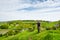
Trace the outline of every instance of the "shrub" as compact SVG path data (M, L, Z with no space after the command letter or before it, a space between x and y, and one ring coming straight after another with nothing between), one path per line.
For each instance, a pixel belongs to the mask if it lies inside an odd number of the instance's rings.
M2 34L0 34L0 37L2 37Z
M11 30L9 31L4 35L10 36L13 35L15 35L15 31L13 30Z
M31 28L28 28L28 31L33 31L35 29Z
M0 28L3 29L8 29L8 25L4 24L5 25L1 25Z

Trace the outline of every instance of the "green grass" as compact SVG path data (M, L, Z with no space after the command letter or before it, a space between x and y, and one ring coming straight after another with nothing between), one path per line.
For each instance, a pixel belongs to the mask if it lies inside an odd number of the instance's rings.
M24 31L15 35L9 36L5 38L3 37L0 38L2 40L60 40L60 34L59 30L52 30L44 31L40 33L36 33L38 32L36 30L32 32Z
M19 32L14 35L12 35L4 36L0 37L0 40L60 40L60 28L59 28L56 30L46 30L46 27L52 28L54 25L58 23L59 22L53 22L41 21L41 27L45 29L43 30L39 33L37 32L37 28L36 21L32 20L33 21L28 20L30 21L27 20L25 21L14 21L6 22L2 22L0 23L0 27L1 27L5 27L3 28L8 27L8 29L2 29L0 28L0 33L3 34L9 31L10 30L18 30L19 29L23 30L24 28L24 31ZM25 27L27 29L32 28L35 27L34 31L29 30L25 30ZM31 24L31 22L32 22L32 23ZM5 26L2 26L3 25ZM20 31L21 30L19 30L19 31ZM14 32L13 31L13 33L14 33Z

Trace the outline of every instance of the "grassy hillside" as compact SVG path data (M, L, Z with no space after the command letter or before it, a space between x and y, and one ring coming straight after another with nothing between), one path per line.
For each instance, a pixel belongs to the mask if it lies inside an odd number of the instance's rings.
M37 23L36 25L37 21L31 20L18 20L16 21L10 21L4 22L0 22L0 40L60 40L60 21L51 22L49 21L44 21L40 20L41 25L40 29L40 33L38 33L37 28Z
M40 33L37 33L37 31L32 32L24 31L21 33L19 33L15 35L9 36L5 38L6 37L2 37L1 40L60 40L60 34L59 30L53 30L55 31L49 30L51 31L44 31Z

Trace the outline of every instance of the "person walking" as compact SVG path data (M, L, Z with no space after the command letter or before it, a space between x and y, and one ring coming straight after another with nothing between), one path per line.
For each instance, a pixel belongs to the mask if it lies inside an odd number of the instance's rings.
M37 28L39 34L40 31L40 21L37 21Z

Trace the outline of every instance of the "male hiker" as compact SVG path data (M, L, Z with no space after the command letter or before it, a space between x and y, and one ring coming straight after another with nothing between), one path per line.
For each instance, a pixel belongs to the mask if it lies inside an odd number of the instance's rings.
M37 21L37 26L38 34L40 31L40 23L41 22Z

